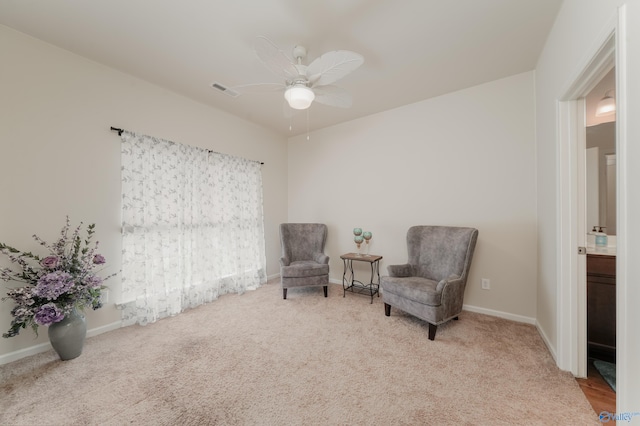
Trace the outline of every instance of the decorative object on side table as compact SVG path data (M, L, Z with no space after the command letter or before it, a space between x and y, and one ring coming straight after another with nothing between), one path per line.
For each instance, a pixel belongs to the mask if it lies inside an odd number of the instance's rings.
M106 287L102 283L116 274L112 274L103 279L96 274L98 267L102 268L106 262L104 257L97 252L98 242L90 244L95 232L95 224L87 226L86 237L81 237L82 221L69 236L70 224L68 216L65 224L61 231L60 238L53 244L49 244L33 234L34 240L49 251L48 255L41 257L30 252L24 252L0 242L0 252L8 257L18 268L14 270L10 268L0 268L0 278L5 281L19 281L25 285L9 289L3 300L12 299L16 305L11 312L13 319L8 332L2 335L7 338L19 335L20 329L30 326L37 335L39 326L49 326L48 334L52 345L62 361L75 358L81 354L86 336L86 324L83 311L87 306L95 310L102 307L101 294Z
M357 256L368 256L369 252L369 242L372 237L372 233L368 231L364 231L360 228L354 228L353 231L354 237L354 241L358 249ZM361 254L361 244L366 241L366 255Z
M368 231L364 231L363 233L363 237L366 243L366 254L369 255L369 244L372 237L372 233Z
M361 257L360 248L361 250L361 245L364 240L364 237L362 236L363 232L361 228L354 228L353 231L354 237L354 241L356 244L358 251L357 255Z

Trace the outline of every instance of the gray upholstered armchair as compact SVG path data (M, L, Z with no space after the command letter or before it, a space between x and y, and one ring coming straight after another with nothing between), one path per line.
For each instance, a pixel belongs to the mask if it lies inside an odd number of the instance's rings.
M407 235L408 263L403 265L388 265L389 276L382 277L381 281L382 293L386 316L390 316L392 306L417 317L429 323L429 339L434 340L438 325L452 319L457 319L462 310L465 287L479 231L473 228L436 226L414 226L409 229Z
M327 298L329 277L329 257L323 253L327 235L327 225L315 223L285 223L280 225L280 235L282 254L280 261L280 269L283 292L283 299L287 298L287 289L292 287L323 286L324 296Z

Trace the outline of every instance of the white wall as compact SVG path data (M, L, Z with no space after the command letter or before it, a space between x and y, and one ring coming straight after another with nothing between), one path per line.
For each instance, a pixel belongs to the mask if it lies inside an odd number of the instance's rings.
M557 306L558 286L569 284L557 282L559 252L556 247L559 226L557 214L558 161L556 103L578 71L579 64L585 63L611 19L616 19L618 6L626 4L626 35L621 39L626 46L625 62L617 65L628 78L626 93L618 93L618 136L629 142L622 152L618 151L619 177L621 184L618 194L622 207L618 212L618 247L619 262L621 254L628 260L617 271L618 299L618 331L617 335L618 359L617 402L619 411L637 412L640 399L640 342L634 329L640 321L640 262L640 249L629 242L637 240L640 235L640 194L637 190L637 184L640 180L640 123L637 119L640 115L640 31L640 1L607 0L588 2L581 0L565 0L536 67L536 114L538 189L538 237L539 249L537 315L539 325L554 350L558 344L558 312L566 307Z
M383 256L381 272L387 274L386 265L407 262L406 233L411 225L448 225L478 227L479 237L465 296L465 304L506 314L519 320L532 321L535 316L536 272L536 228L534 74L529 72L374 115L311 133L309 142L304 135L289 140L289 221L294 222L322 221L330 227L326 251L330 256L331 279L342 282L343 265L339 255L356 250L352 233L354 226L373 232L371 252ZM491 279L491 291L481 290L480 278Z
M35 233L49 241L55 238L68 214L74 224L95 222L102 251L108 260L109 271L120 270L120 138L108 129L113 126L264 162L263 175L267 268L268 275L279 274L279 252L278 224L287 220L287 147L285 138L253 124L41 42L0 25L0 157L2 209L0 215L0 241L27 250L38 250L30 236ZM29 348L47 342L46 328L42 328L38 340L29 329L14 338L0 340L0 361L10 361L18 353L29 353ZM92 331L119 321L119 313L112 303L100 310L88 312L88 326ZM0 302L0 328L3 333L9 328L12 303ZM118 299L120 287L118 278L108 282L111 302ZM0 287L4 289L10 284L0 281Z

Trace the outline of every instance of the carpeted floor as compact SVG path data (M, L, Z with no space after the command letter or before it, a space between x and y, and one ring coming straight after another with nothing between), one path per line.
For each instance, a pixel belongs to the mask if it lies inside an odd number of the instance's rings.
M598 418L570 373L559 371L533 326L468 312L461 313L460 320L439 327L435 342L427 339L428 324L395 310L385 318L382 300L352 293L343 298L341 286L330 285L328 298L323 298L321 288L289 289L288 299L283 301L278 283L271 283L243 295L226 295L217 301L144 327L131 326L88 339L81 357L63 362L51 351L0 366L0 425L210 425L513 425L599 424Z

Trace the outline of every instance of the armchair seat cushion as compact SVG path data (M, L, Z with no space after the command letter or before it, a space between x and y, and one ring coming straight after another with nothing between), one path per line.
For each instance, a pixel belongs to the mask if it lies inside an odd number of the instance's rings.
M415 276L411 277L395 277L387 276L382 279L381 285L383 290L383 294L392 294L411 301L430 306L437 306L441 305L442 296L442 292L437 290L438 282L430 279Z
M283 278L296 278L317 276L329 274L329 264L320 264L314 261L308 260L292 261L290 265L281 267L281 273Z

